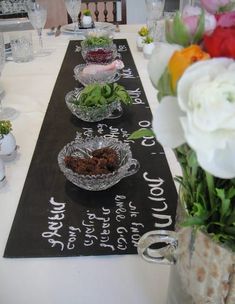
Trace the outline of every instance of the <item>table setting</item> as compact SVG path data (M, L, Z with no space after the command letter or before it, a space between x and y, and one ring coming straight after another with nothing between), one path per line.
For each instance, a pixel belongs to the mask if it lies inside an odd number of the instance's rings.
M34 30L27 31L6 32L1 36L0 47L2 57L0 82L2 107L15 109L16 114L0 120L0 248L1 252L0 265L0 299L4 304L19 303L37 303L59 304L68 303L127 303L131 304L174 303L233 303L234 297L232 280L234 269L234 254L227 249L230 239L221 232L216 242L205 227L222 226L226 218L230 224L228 231L232 234L232 206L233 188L226 192L221 185L225 185L224 176L216 175L214 180L221 188L209 194L209 199L218 196L223 207L213 212L223 212L219 224L215 221L208 224L209 216L200 200L207 191L204 185L197 188L197 200L191 208L193 193L189 188L196 184L198 176L191 177L190 166L195 166L194 144L182 132L182 127L176 122L178 115L187 109L184 87L189 78L200 63L206 69L205 65L217 60L208 49L199 49L205 27L203 10L195 5L189 8L181 3L181 11L163 17L164 1L146 1L149 13L145 24L115 26L109 23L95 22L88 26L78 23L74 11L80 12L81 0L66 0L65 5L74 23L62 26L58 24L45 30L46 12L38 6L30 8L37 16L30 17ZM24 39L30 42L30 54L21 50L20 57L14 56L14 43L19 42L25 46ZM188 70L183 70L179 77L177 61L190 57ZM182 31L188 30L187 17L197 19L196 28L182 37ZM203 154L199 154L200 168L193 172L204 178ZM209 29L216 32L216 24L229 27L223 17ZM151 15L157 2L162 9L158 17ZM213 172L206 174L205 181L213 186ZM182 99L181 110L176 109L177 93ZM152 43L154 47L148 54L145 46ZM233 93L226 95L232 104ZM205 172L213 170L213 166L207 166ZM199 226L199 215L205 226ZM171 24L178 24L178 33ZM189 205L190 215L186 211L185 204ZM184 229L178 223L184 219ZM200 251L206 252L200 261ZM204 7L212 15L211 7ZM235 58L229 52L225 57ZM211 44L204 37L206 46ZM89 12L83 12L85 17L89 16ZM229 174L226 184L232 178ZM226 7L232 15L230 6Z

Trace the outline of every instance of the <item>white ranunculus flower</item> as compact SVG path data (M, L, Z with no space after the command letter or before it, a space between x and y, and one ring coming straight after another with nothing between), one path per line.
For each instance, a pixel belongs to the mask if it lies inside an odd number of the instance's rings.
M176 106L173 99L170 105L168 97L164 98L158 108L157 114L154 120L154 129L159 140L162 144L172 148L177 147L176 142L176 138L180 138L179 143L187 142L190 147L196 152L198 161L201 167L216 177L225 178L235 178L235 72L235 61L227 58L216 58L199 62L194 64L188 68L178 82L178 102ZM158 136L158 133L163 132L167 130L166 132ZM182 129L178 126L180 121ZM168 115L173 112L175 115Z
M153 51L150 59L148 65L148 70L150 78L155 88L156 87L160 78L164 72L173 53L177 50L183 49L182 48L182 46L174 44L162 43L158 43L155 47Z

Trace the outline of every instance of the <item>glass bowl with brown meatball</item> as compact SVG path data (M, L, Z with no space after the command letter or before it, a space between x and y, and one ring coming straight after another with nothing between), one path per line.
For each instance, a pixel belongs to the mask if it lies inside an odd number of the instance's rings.
M105 190L115 185L123 178L132 175L138 171L139 167L139 162L135 159L132 158L132 153L129 144L125 143L113 138L106 138L98 136L84 139L80 138L77 138L73 141L67 144L60 152L58 156L58 163L61 170L69 181L81 188L92 191L98 191Z

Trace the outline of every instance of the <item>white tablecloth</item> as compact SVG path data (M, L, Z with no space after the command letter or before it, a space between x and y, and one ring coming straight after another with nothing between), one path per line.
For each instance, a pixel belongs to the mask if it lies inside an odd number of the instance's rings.
M48 36L46 30L43 34L45 48L53 49L52 55L45 57L36 57L32 62L24 63L7 62L5 66L0 80L6 92L3 104L16 108L20 113L18 117L12 121L14 134L20 149L16 160L6 164L7 185L0 190L0 304L89 304L93 303L110 304L160 304L165 303L169 271L169 266L153 264L149 264L136 255L89 257L57 258L7 259L2 257L6 243L11 227L35 146L47 107L69 40L71 36L63 34L58 37ZM135 42L137 30L141 26L121 26L121 32L117 34L115 38L127 38L149 102L152 110L157 107L156 93L149 80L146 67L147 62L142 53L137 51ZM172 153L167 151L167 155L173 172L180 172ZM33 42L37 45L37 38L35 34ZM7 42L7 33L4 34Z

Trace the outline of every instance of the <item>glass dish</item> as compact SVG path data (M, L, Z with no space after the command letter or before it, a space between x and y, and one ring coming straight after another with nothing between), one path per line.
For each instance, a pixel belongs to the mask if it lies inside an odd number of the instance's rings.
M73 141L67 144L60 152L58 156L58 162L60 169L64 174L68 180L80 188L92 191L98 191L105 190L115 185L122 179L126 177L134 174L138 171L139 167L139 162L135 159L133 159L129 144L122 142L112 138L107 138L101 137L95 136L97 137L83 139L77 138ZM107 147L114 149L117 152L119 160L118 169L111 173L106 174L90 175L84 175L73 172L72 170L66 167L65 161L65 157L69 156L73 156L82 158L86 158L91 157L91 152L98 149L104 148Z
M112 44L108 46L102 47L92 47L84 45L83 41L81 44L82 49L81 52L83 58L86 63L94 63L105 64L110 63L117 58L121 56L117 53L117 48L115 44Z
M121 74L118 69L110 70L93 74L89 74L85 75L82 73L87 64L79 64L81 65L77 65L74 69L74 75L75 79L85 86L90 84L97 83L102 84L115 82L119 80L121 76Z
M99 37L104 36L108 36L106 37L112 38L114 37L115 27L109 27L105 28L93 27L95 28L87 29L86 33L84 33L84 36L87 38L93 36Z
M121 116L123 112L120 101L115 101L107 105L102 106L98 107L89 107L81 106L74 104L74 101L79 99L80 94L83 88L79 88L72 91L66 94L65 98L66 104L69 109L72 113L74 115L80 119L84 121L91 122L96 122L100 121L104 119L113 119L117 118Z

